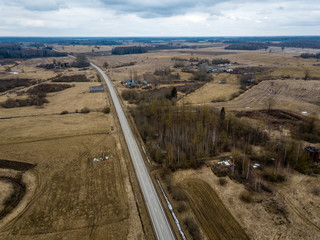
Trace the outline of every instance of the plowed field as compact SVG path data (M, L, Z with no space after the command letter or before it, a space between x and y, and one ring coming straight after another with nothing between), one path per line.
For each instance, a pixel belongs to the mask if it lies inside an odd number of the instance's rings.
M249 238L238 222L235 219L228 210L215 191L211 187L208 183L200 180L187 180L182 183L183 189L186 194L188 202L198 221L209 239L225 240L238 239L240 240Z

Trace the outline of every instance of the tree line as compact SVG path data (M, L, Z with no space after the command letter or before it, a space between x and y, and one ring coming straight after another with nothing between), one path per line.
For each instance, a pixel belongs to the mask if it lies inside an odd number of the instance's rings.
M1 44L0 47L0 59L13 58L20 58L24 59L29 58L50 57L58 57L67 56L67 54L65 53L56 52L49 49L44 48L42 49L38 49L20 46L19 44Z

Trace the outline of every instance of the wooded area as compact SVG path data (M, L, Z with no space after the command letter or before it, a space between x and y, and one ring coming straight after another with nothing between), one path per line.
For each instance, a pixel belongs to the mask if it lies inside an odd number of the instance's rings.
M202 162L202 158L214 156L222 152L229 151L235 148L241 149L245 146L260 144L268 140L267 134L256 129L233 117L225 114L224 109L219 113L214 109L207 107L198 108L187 106L173 106L170 100L156 100L147 104L143 103L131 111L143 139L147 144L149 150L154 160L169 168L190 167L198 167Z
M42 49L26 47L21 46L18 44L0 44L0 59L13 58L20 58L24 59L28 58L47 57L58 57L67 56L67 54L66 53L62 53L50 50L51 49L42 48Z

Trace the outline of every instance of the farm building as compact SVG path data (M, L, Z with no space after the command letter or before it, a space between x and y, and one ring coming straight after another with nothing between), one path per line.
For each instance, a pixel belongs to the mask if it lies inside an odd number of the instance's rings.
M312 161L316 161L319 162L320 160L320 149L318 149L315 147L309 146L304 149L309 153L310 157L314 160Z
M100 86L91 86L89 87L90 91L90 93L100 92L104 92L104 86L102 85Z

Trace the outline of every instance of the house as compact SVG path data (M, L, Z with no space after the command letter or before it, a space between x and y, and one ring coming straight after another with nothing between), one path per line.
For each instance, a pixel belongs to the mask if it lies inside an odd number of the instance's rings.
M135 81L133 81L127 80L126 82L125 80L125 85L131 88L137 87L138 85L139 84Z
M104 86L102 85L100 86L91 86L89 87L90 91L90 93L103 92L104 92Z
M315 147L309 146L304 149L309 153L309 155L312 159L313 161L318 162L320 161L320 149L319 149Z

